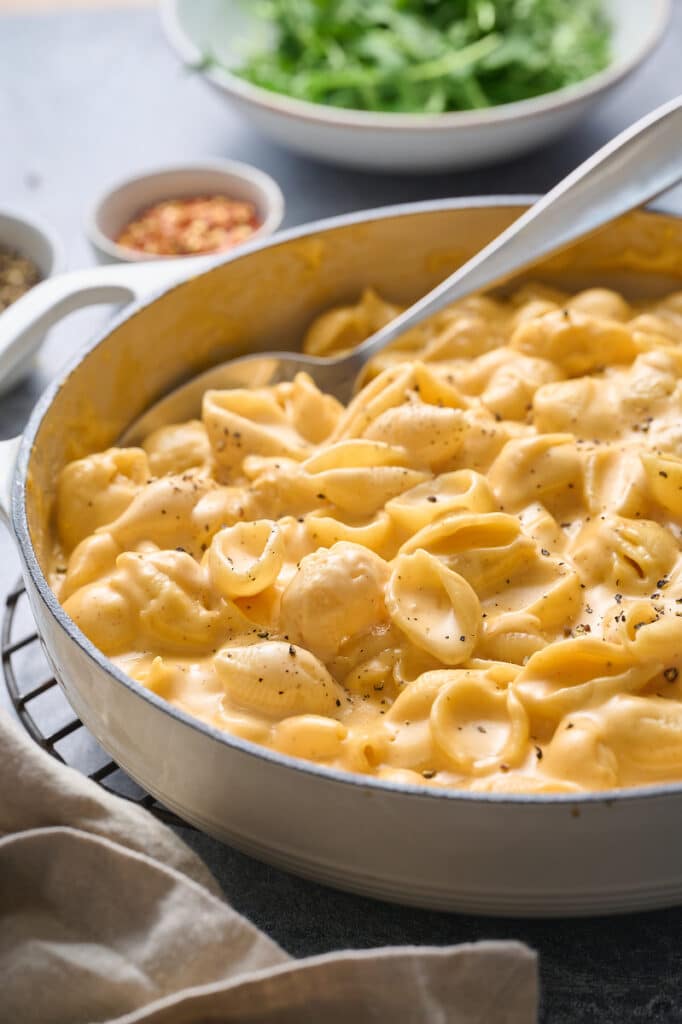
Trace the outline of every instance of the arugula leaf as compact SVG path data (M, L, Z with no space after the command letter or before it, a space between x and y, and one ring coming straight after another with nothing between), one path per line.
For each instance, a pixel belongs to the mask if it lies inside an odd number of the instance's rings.
M258 86L308 101L346 108L393 112L437 113L503 104L547 93L582 80L607 67L610 59L611 30L599 0L264 0L259 12L274 27L274 47L254 51L237 73Z

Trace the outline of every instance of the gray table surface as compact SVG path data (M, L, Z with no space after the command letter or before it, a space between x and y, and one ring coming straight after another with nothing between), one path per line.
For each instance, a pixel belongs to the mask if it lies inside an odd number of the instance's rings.
M0 16L0 206L13 206L43 216L63 238L68 267L76 268L93 262L80 225L90 204L107 183L140 169L191 157L222 156L250 161L276 176L287 197L286 226L352 210L404 201L458 195L544 192L592 151L635 118L682 91L682 0L676 0L673 22L657 54L568 136L528 157L482 171L417 177L363 174L326 166L291 155L258 136L197 78L183 71L161 37L154 10ZM183 837L205 858L235 906L297 957L340 948L413 943L441 944L495 937L523 939L541 953L542 1021L682 1022L682 909L607 919L541 921L488 919L411 910L350 896L303 881L259 863L207 837L183 830ZM39 393L65 360L109 315L103 309L77 313L51 332L35 375L0 401L0 438L20 432ZM18 575L18 560L7 535L0 529L0 603ZM682 188L661 199L660 204L682 211Z

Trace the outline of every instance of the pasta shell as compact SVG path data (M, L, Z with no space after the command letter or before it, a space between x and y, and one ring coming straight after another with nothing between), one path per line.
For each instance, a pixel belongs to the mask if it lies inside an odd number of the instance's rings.
M412 536L431 523L455 511L484 512L492 512L496 506L486 478L480 474L469 470L460 470L455 472L442 474L431 481L424 482L392 499L386 504L386 511L391 518L402 530L409 531Z
M469 401L454 384L452 374L434 366L421 361L415 361L413 365L414 379L414 387L418 394L421 401L434 406L456 409L465 409L469 407Z
M654 521L607 515L585 525L572 547L572 558L586 583L599 584L607 583L615 590L627 590L635 594L650 593L657 580L666 577L677 560L679 552L675 539L669 531Z
M469 774L484 772L502 764L516 766L526 754L529 731L528 719L524 708L512 688L500 689L482 672L462 670L452 673L452 678L440 690L431 708L430 721L435 743L457 770Z
M302 559L295 575L283 593L281 607L281 631L302 644L326 662L334 656L347 638L364 633L388 619L384 601L384 587L389 575L388 565L372 552L359 545L341 542L328 549L320 549Z
M386 592L386 603L393 621L417 646L431 654L447 665L457 665L469 658L477 642L481 619L481 611L477 595L464 578L453 572L426 551L421 549L411 554L400 555L395 561Z
M465 578L484 602L487 598L505 601L504 608L511 607L505 602L515 597L515 607L523 604L531 565L540 576L535 584L542 587L554 574L549 566L540 562L535 544L521 533L518 518L500 513L490 513L485 515L452 514L424 528L402 546L400 554L408 554L415 550L423 549L436 557L454 572ZM521 594L512 594L511 582L517 576Z
M516 517L500 513L493 513L484 515L448 515L427 526L405 542L401 549L400 554L408 554L419 549L427 550L434 555L447 556L480 548L503 548L508 546L520 535L520 525Z
M221 486L208 491L199 498L191 514L192 526L197 536L204 544L208 544L213 536L221 529L243 520L252 518L252 497L245 487Z
M586 791L608 789L618 786L619 772L618 759L605 742L602 721L604 712L600 711L597 715L571 714L561 721L549 743L543 749L542 773L556 780L570 779Z
M132 502L149 477L149 468L146 453L140 448L113 449L71 462L60 472L57 484L56 515L60 540L67 551L71 551L78 543L101 526L114 522Z
M319 390L309 375L304 373L298 373L291 386L291 392L286 404L286 411L294 427L301 437L313 444L321 444L329 437L343 412L343 407L334 397Z
M566 307L586 315L623 323L629 320L632 316L632 308L622 296L613 290L602 288L593 288L583 290L568 298L565 304Z
M332 517L319 514L312 514L306 518L306 530L313 545L317 547L331 547L338 542L345 541L363 546L384 557L391 530L391 522L386 512L380 512L376 517L365 523L349 524Z
M615 694L639 690L664 667L660 661L647 661L639 665L626 648L594 638L579 638L555 643L534 654L520 673L513 685L519 698L534 722L548 721L556 723L569 712L594 707L606 701Z
M236 388L222 391L209 390L204 395L202 417L206 427L216 461L225 468L238 468L246 455L282 455L301 460L308 452L309 446L293 427L273 394L263 389L248 390Z
M67 573L63 580L59 593L60 600L64 602L68 597L83 586L93 582L114 570L117 557L121 552L121 547L114 540L109 532L98 532L82 540L73 552L69 560Z
M515 331L510 341L512 348L529 355L549 359L569 376L583 376L606 364L630 363L639 352L630 331L620 323L599 317L590 316L579 310L569 310L561 309L521 324Z
M682 704L655 696L646 697L623 693L615 697L591 716L598 724L600 741L610 749L617 763L617 784L621 786L638 785L663 781L669 782L682 779Z
M682 667L682 619L679 615L680 607L676 600L660 600L655 602L624 600L615 606L612 614L607 620L606 639L628 647L637 661L651 664L659 661L664 666L663 675L659 681L664 688L666 695L670 695L669 683L678 681Z
M141 489L119 517L109 525L109 530L116 541L129 550L152 537L158 547L173 549L180 547L195 554L198 547L195 527L192 518L194 507L203 494L211 491L215 485L211 479L207 477L183 474L164 477L154 480Z
M365 289L359 303L343 307L337 307L317 317L306 333L303 344L303 351L316 356L335 354L354 347L396 316L401 308L382 300L372 289Z
M579 431L580 436L605 440L617 436L620 429L620 397L617 389L609 379L585 377L546 384L538 388L532 402L534 427L542 434Z
M397 444L409 451L416 464L434 469L453 457L460 449L469 425L463 410L432 405L422 402L411 402L385 411L373 421L364 433L365 438Z
M387 409L401 404L405 398L406 391L415 386L414 369L411 364L401 364L385 370L364 387L352 400L341 417L332 436L332 441L361 437L371 422Z
M386 466L405 466L409 461L410 457L407 451L402 447L379 440L370 440L358 438L337 442L328 446L305 461L303 467L306 472L313 474L331 470Z
M346 727L334 719L318 715L306 714L286 718L276 725L272 734L272 745L278 750L289 755L315 761L327 761L335 757L340 753L342 744L348 734Z
M370 516L383 507L390 498L424 479L425 474L406 467L410 460L405 449L378 441L353 439L335 443L308 459L303 465L304 478L311 494L316 494L319 500L330 502L357 518Z
M126 602L136 620L140 643L145 647L150 644L156 653L207 653L218 647L228 635L251 633L255 626L231 601L211 600L206 578L200 566L186 553L173 551L124 553L118 557L115 571L109 584Z
M208 565L212 581L220 593L229 598L243 597L258 594L274 583L281 569L284 557L284 544L281 531L276 523L268 520L256 520L236 524L221 531L214 537L208 552Z
M682 459L671 456L661 456L649 454L641 454L640 456L646 475L649 487L653 497L662 507L676 516L682 516Z
M440 669L426 672L407 685L403 692L399 695L386 715L386 721L398 724L428 719L433 702L440 691L451 679L453 670Z
M428 474L398 465L374 465L346 467L342 466L314 473L306 473L310 491L315 493L320 501L328 501L356 517L369 517L384 507L387 501L424 480Z
M584 478L584 487L585 499L589 510L592 514L608 510L629 518L647 518L650 502L650 495L646 472L637 453L609 446L599 448L589 456L585 463Z
M122 653L134 646L136 638L136 617L134 608L124 594L120 593L110 585L109 581L97 581L86 585L77 590L64 601L64 609L89 640L105 654L110 656Z
M481 395L481 401L496 417L525 422L529 409L533 403L535 394L540 387L559 378L559 372L553 364L544 359L520 355L505 348L490 355L498 356L495 366Z
M582 498L583 476L583 462L572 435L547 433L540 436L509 440L493 463L487 475L493 492L509 511L517 512L530 503L540 501L560 520L569 514L571 499L577 505Z
M542 631L541 624L537 617L525 611L503 611L500 615L490 616L483 621L484 626L477 650L481 658L493 660L503 660L515 667L525 664L531 656L547 645L547 640Z
M150 469L153 475L160 476L170 473L181 473L190 469L204 467L210 463L212 452L205 425L197 420L192 420L184 423L161 427L145 438L143 445L148 457Z
M335 716L346 703L347 693L331 677L322 663L309 651L295 645L279 641L270 641L247 646L233 646L224 648L215 655L215 665L229 698L241 706L278 719L286 718L293 715L310 715Z

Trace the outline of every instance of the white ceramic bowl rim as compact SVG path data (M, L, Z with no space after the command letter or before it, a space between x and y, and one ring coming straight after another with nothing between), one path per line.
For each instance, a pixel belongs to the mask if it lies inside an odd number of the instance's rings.
M455 111L438 114L411 114L372 112L324 105L301 100L257 86L223 68L205 68L201 73L214 84L260 106L284 115L328 125L336 125L375 131L405 128L431 131L459 127L475 128L519 119L571 106L617 83L635 69L653 50L661 40L672 13L672 0L641 0L654 8L648 30L643 31L637 49L629 58L611 63L608 67L580 82L534 98L472 111ZM185 31L178 13L178 0L160 0L161 23L169 42L187 65L197 65L205 56Z
M33 446L42 421L62 386L92 350L125 322L181 284L176 284L128 306L70 360L38 400L22 437L12 482L11 521L25 569L48 612L64 632L91 660L125 687L166 715L210 737L214 742L231 746L252 757L267 760L292 771L322 776L351 787L398 792L416 798L494 804L570 804L602 803L608 806L636 800L678 797L682 791L682 783L654 784L647 786L591 792L567 793L483 793L394 782L343 771L281 753L225 732L175 707L127 675L96 648L65 612L48 583L38 562L28 527L25 488ZM442 199L383 207L330 218L306 224L281 233L277 240L263 239L227 255L216 267L273 244L280 244L350 224L442 209L528 206L537 200L538 196L500 195L459 199ZM678 217L677 211L660 209L650 213Z
M274 233L282 222L285 210L285 200L280 186L269 174L253 165L229 159L211 158L194 161L180 161L150 168L112 183L97 198L85 219L85 230L88 238L96 248L119 261L126 262L142 262L150 260L170 260L178 258L174 256L159 256L130 249L115 242L100 229L99 216L102 206L112 195L140 182L174 172L213 171L240 178L255 184L262 196L262 203L265 214L263 222L248 240L261 238ZM202 252L198 257L208 255ZM241 249L241 244L234 248ZM175 198L169 194L168 199Z
M49 252L51 258L49 271L41 276L44 280L64 270L65 264L64 250L61 241L52 228L40 218L16 208L0 207L0 222L4 219L15 221L18 225L27 227L41 237ZM0 248L5 244L0 230ZM22 250L21 255L25 255L31 260L31 254Z

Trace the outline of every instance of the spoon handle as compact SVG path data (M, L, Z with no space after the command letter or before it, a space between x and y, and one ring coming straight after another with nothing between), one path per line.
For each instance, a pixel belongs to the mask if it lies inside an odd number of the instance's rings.
M630 210L646 203L682 179L682 95L650 113L622 132L579 166L464 265L383 328L367 339L353 354L353 371L358 372L370 358L401 334L459 298L495 284L544 256L559 250Z

